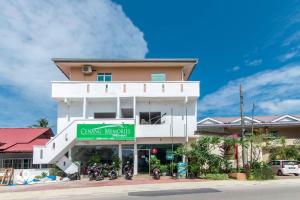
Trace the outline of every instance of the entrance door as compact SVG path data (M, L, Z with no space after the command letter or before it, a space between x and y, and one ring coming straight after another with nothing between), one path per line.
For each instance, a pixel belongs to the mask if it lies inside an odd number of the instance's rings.
M149 160L150 150L148 149L139 149L138 152L138 173L145 173L149 174Z

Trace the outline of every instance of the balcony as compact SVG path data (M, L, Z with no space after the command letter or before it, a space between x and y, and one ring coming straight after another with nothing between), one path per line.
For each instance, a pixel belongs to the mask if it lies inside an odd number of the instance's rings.
M131 97L133 96L142 97L199 97L200 92L199 89L199 85L200 85L198 81L194 81L162 82L89 82L67 81L53 81L52 84L52 98L78 98L89 97L93 98L108 97Z

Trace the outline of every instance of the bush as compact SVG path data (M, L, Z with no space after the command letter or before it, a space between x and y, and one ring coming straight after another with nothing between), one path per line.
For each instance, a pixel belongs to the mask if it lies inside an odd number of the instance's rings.
M101 160L101 159L100 155L96 154L92 155L89 157L88 163L89 165L93 165L94 163L99 164L100 164Z
M54 167L49 169L49 175L52 176L59 176L63 177L65 174L61 169L56 166L54 166Z
M157 158L155 155L151 155L150 159L150 163L151 171L155 168L160 168L160 160L158 159Z
M113 160L112 161L114 162L116 170L119 171L121 168L121 161L119 157L117 156L113 157Z
M248 180L269 180L274 179L274 174L270 165L269 165L264 162L254 162L250 164L250 172L248 172L247 176Z
M42 178L46 177L48 174L47 172L42 172L41 175Z
M161 173L164 173L168 172L168 166L166 165L160 165L160 169Z
M204 174L206 175L202 175L201 178L211 180L227 180L229 179L228 174Z

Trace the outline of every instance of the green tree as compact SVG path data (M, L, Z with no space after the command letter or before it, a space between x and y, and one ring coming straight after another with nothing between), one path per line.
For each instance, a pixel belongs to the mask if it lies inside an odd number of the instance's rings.
M35 124L28 127L37 128L49 128L52 126L49 126L49 122L48 119L44 118L39 118L41 119L37 120L37 124Z

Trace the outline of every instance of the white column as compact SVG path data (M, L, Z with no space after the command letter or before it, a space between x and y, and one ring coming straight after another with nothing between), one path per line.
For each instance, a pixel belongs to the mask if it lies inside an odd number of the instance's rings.
M134 147L134 175L137 175L138 171L138 158L137 149L137 145L135 142Z
M134 96L133 99L133 117L135 120L136 116L136 96Z
M87 103L87 100L85 96L83 99L83 119L86 119L86 109L87 105L86 107Z
M68 152L68 157L71 162L72 160L72 152L71 147Z
M119 119L120 117L120 97L117 97L117 107L116 118Z
M122 159L122 144L119 144L118 149L118 154L120 161L120 166L121 164L119 172L120 176L122 173L122 166L123 166L122 162L123 164Z

